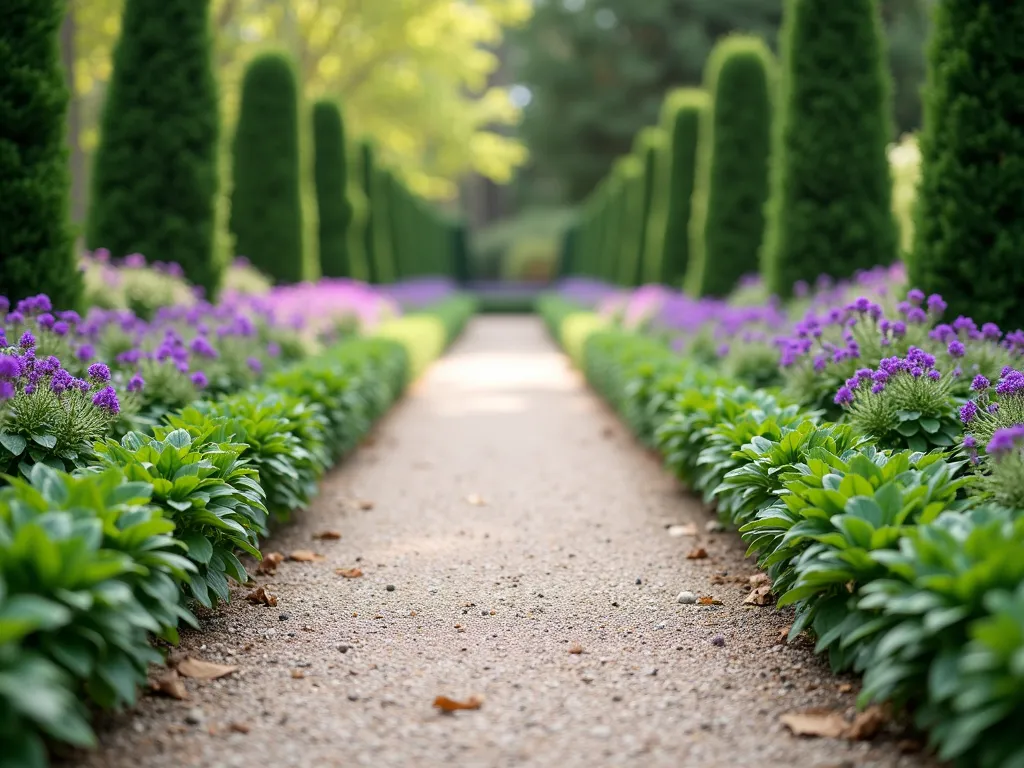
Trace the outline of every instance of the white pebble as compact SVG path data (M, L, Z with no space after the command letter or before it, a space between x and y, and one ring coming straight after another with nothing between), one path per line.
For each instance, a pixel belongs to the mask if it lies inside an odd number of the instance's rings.
M677 597L677 602L681 604L695 604L697 601L697 596L692 592L686 591L682 591Z

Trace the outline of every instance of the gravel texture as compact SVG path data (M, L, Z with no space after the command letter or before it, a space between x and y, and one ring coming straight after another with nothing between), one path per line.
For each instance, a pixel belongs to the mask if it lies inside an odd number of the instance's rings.
M783 713L822 707L852 715L857 681L832 676L804 642L785 644L786 614L744 604L755 571L735 533L713 531L706 511L683 493L592 394L548 340L536 318L491 316L475 319L459 344L418 383L361 450L326 480L317 504L273 537L263 551L315 550L324 561L281 563L275 575L255 576L279 601L275 607L250 604L239 587L231 605L203 619L203 632L186 633L179 654L238 667L238 672L215 681L186 680L188 701L146 694L134 712L107 718L100 725L101 749L61 763L99 768L304 766L748 766L923 766L933 764L920 754L904 754L907 736L892 725L871 742L795 738L778 721ZM483 698L481 709L444 715L431 707L436 696ZM692 604L685 592L721 600L721 605ZM363 577L343 578L334 569L361 568ZM314 538L324 530L342 534L336 541ZM699 547L708 557L687 559Z

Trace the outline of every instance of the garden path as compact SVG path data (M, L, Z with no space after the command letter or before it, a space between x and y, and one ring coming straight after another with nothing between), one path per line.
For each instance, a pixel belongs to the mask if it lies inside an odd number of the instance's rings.
M548 341L537 318L478 317L455 348L418 383L360 451L327 479L316 506L272 538L264 551L315 550L324 561L282 563L274 576L256 576L279 601L275 608L250 604L239 589L231 606L204 620L204 631L185 635L182 654L239 667L235 674L210 682L187 681L188 701L147 695L135 711L102 723L100 751L71 758L68 764L98 768L346 766L704 766L923 766L925 758L900 753L898 735L882 734L873 743L794 738L779 722L782 714L814 707L849 710L855 702L850 683L831 676L804 643L783 644L787 619L770 608L744 605L752 569L735 534L707 532L708 513L678 490L653 457L641 450ZM436 696L483 697L482 708L445 717L430 706ZM714 596L724 605L702 606L676 603L680 590ZM669 525L691 526L696 535L671 536ZM362 578L343 578L335 570L360 567ZM327 529L341 533L339 541L312 538ZM709 553L704 559L686 559L698 547Z

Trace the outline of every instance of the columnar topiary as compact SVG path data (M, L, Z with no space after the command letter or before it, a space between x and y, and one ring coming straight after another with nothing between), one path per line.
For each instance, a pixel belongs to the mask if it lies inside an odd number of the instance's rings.
M658 166L663 160L667 142L662 132L657 128L646 128L638 133L634 142L633 152L639 162L642 175L642 193L637 231L638 267L636 279L638 283L656 283L660 275L660 253L658 263L652 263L650 259L653 255L648 253L647 241L649 225L652 217L652 211L658 206L655 197L656 187L655 182Z
M233 148L233 181L231 229L236 238L236 252L245 256L259 269L279 283L297 282L303 280L303 226L300 163L298 91L295 73L290 60L281 53L265 53L257 57L249 64L243 79L240 110Z
M696 183L693 192L690 226L690 258L686 280L688 293L698 296L724 296L730 292L741 275L756 271L765 228L764 209L768 195L774 77L774 60L765 42L758 37L732 36L718 43L709 57L705 72L705 87L711 98L710 108L705 111L698 151Z
M761 268L771 291L788 297L797 281L814 279L823 273L845 278L859 269L892 262L897 254L898 232L891 208L891 179L885 148L891 137L889 79L886 68L877 0L787 0L781 39L782 58L779 106L772 161L771 198L767 210L768 227Z
M315 155L314 172L319 218L319 254L322 276L327 277L347 277L351 275L348 253L348 232L352 217L352 208L348 199L348 173L344 126L340 109L334 101L322 100L313 105L313 130Z
M949 304L948 317L962 315L996 323L1007 329L1024 327L1024 72L1024 5L1013 0L946 0L936 7L926 90L924 129L920 138L922 161L913 253L910 262L910 284L942 295Z
M371 142L367 140L361 140L357 146L358 180L365 199L364 242L365 257L368 273L368 281L372 283L378 283L376 260L376 228L374 204L374 179L376 175L376 164L375 151Z
M65 137L65 115L69 99L59 56L58 36L65 7L63 0L14 0L4 5L4 20L0 27L0 219L0 293L14 300L45 292L59 308L76 307L81 293L81 276L76 267L68 214L69 178Z
M642 237L645 184L643 166L640 160L631 155L620 159L617 163L615 172L619 175L622 187L619 202L619 219L617 275L619 284L626 286L638 286L641 280L642 258L639 246Z
M122 16L120 37L113 55L113 70L101 120L100 142L95 155L88 222L88 242L91 248L107 248L116 257L138 252L150 259L179 263L189 280L211 292L216 289L221 269L214 256L218 178L219 121L217 88L211 65L211 35L209 25L209 0L168 0L156 4L147 0L126 0Z
M664 222L652 221L652 237L663 231L660 281L665 285L680 286L685 276L690 256L689 229L692 196L696 175L696 161L699 127L709 103L707 93L696 89L679 89L668 95L663 106L661 125L670 139L669 163L658 170L666 176L666 201L662 214Z

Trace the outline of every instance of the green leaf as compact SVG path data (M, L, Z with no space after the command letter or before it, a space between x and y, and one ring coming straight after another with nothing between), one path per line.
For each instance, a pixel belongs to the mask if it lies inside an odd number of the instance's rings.
M42 434L44 435L32 434L31 439L37 444L48 449L53 449L56 445L57 440L55 435L49 434Z
M178 537L185 543L188 548L188 554L189 558L196 562L203 564L209 563L214 551L213 546L209 540L199 532L190 532Z
M939 431L941 425L938 419L926 417L920 419L918 422L925 432L930 434L934 434Z
M6 432L0 431L0 444L14 456L20 456L24 451L27 446L27 441L22 436Z

